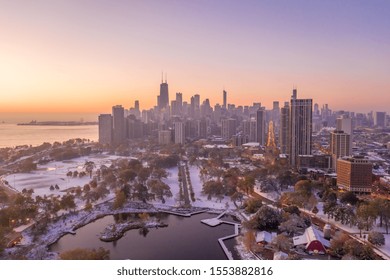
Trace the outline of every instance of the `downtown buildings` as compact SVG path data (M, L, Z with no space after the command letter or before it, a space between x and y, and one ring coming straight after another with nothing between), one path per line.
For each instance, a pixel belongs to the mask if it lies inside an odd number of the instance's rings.
M272 102L272 108L268 109L259 102L244 106L239 106L228 103L228 94L226 90L221 91L221 104L212 105L208 98L204 98L199 94L193 94L186 98L182 92L176 92L174 101L169 99L168 84L166 80L161 82L156 107L141 111L139 101L135 102L133 108L126 109L119 105L112 107L112 114L103 114L99 116L99 141L104 144L109 144L114 146L131 144L133 140L142 140L149 139L160 145L183 145L194 141L201 140L206 143L220 143L239 148L244 144L253 142L258 144L258 154L266 153L267 140L270 134L274 144L281 158L286 159L292 168L299 171L312 168L322 169L326 172L338 171L338 160L346 156L359 155L354 149L354 128L365 126L380 127L388 122L386 115L383 121L383 114L362 114L344 111L332 111L328 104L321 106L314 104L311 98L302 99L298 97L297 89L293 89L291 99L280 106L278 101Z
M274 101L272 110L266 110L259 101L250 106L236 106L232 104L227 104L227 91L222 90L222 105L216 104L213 108L207 98L202 102L199 94L191 95L189 103L184 101L182 92L176 93L176 99L169 104L168 80L161 81L159 94L157 98L157 106L152 109L140 112L139 101L135 102L134 107L127 110L121 105L112 106L112 114L103 114L99 116L99 143L116 146L128 143L133 139L140 139L145 136L151 136L161 144L167 144L172 143L181 144L198 139L206 139L212 137L219 137L227 143L237 143L244 144L250 142L255 142L265 147L269 129L269 124L272 120L272 134L281 153L288 155L292 166L296 166L300 155L311 155L312 138L312 99L297 99L297 89L294 88L290 103L285 103L284 108L279 108L279 101Z

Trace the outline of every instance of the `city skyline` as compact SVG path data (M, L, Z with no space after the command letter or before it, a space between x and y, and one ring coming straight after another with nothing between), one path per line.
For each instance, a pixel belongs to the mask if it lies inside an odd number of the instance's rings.
M0 30L3 39L0 45L0 91L2 95L2 107L0 113L20 112L27 113L77 113L81 112L94 113L110 112L111 105L121 104L127 108L133 105L135 100L139 100L141 109L149 109L156 105L161 71L167 74L171 101L178 91L183 94L183 101L189 101L192 95L199 94L201 101L208 97L212 105L223 104L222 90L227 90L229 104L250 105L254 102L260 102L267 108L272 108L272 102L276 100L282 104L288 100L292 87L297 87L302 98L313 98L313 103L328 104L334 110L345 110L358 112L387 111L390 100L390 83L386 76L390 69L390 39L388 35L390 2L379 1L344 1L340 3L317 1L249 1L242 2L230 1L119 1L114 4L108 1L33 1L0 1L0 25L7 27Z

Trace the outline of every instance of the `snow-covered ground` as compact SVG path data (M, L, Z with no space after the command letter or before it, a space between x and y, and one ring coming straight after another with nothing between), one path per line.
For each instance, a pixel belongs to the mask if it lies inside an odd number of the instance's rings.
M9 175L4 178L9 184L12 187L18 191L22 191L24 189L30 190L30 189L34 190L33 196L55 195L59 195L61 196L67 192L63 191L70 188L79 186L82 187L91 180L88 174L82 178L76 177L68 177L67 174L70 171L77 171L79 172L84 171L84 165L86 161L93 161L98 169L102 165L110 166L113 160L120 158L121 157L110 155L94 155L86 157L81 157L70 160L52 162L42 165L38 165L37 170L27 173L18 173ZM59 190L50 191L50 186L54 186L59 185Z
M195 195L195 202L191 201L191 206L196 207L200 207L207 208L224 210L228 204L228 209L236 209L233 203L230 199L230 197L224 197L221 202L215 198L208 200L206 195L202 194L203 183L200 177L200 171L198 167L190 164L188 168L189 170L192 187ZM179 206L179 191L180 193L178 178L178 167L168 168L167 170L169 174L167 178L162 180L169 185L173 196L166 199L165 206Z
M202 182L200 178L200 169L196 166L189 166L189 172L192 185L194 193L195 193L195 202L191 202L192 206L198 207L202 207L216 209L234 209L236 208L230 198L231 197L224 197L221 202L215 198L213 198L210 200L207 199L207 195L202 194L203 183Z
M195 196L195 202L191 201L191 206L196 207L209 208L214 209L218 209L222 210L226 209L228 204L228 209L235 209L234 205L230 198L231 197L226 197L220 201L215 198L208 200L206 195L203 195L202 192L203 184L200 178L200 170L197 166L193 166L189 165L189 172L192 186ZM170 186L173 197L166 199L165 206L179 206L179 191L180 193L178 178L178 167L167 169L168 175L167 179L163 179L164 182Z
M324 203L320 202L316 205L319 211L316 215L318 217L332 225L333 225L349 233L354 235L357 239L365 240L364 238L360 238L360 231L356 226L352 227L351 227L347 225L343 225L340 221L336 221L333 219L328 219L328 217L323 211L323 204ZM373 230L384 233L385 241L385 245L376 247L383 253L384 253L383 257L387 258L385 259L390 259L390 234L385 234L385 229L384 227L374 226ZM275 194L273 193L264 193L257 190L255 190L256 192L265 197L271 200L275 200ZM304 211L312 215L315 215L309 211L302 209L299 210Z
M163 178L163 182L170 186L171 190L173 196L169 198L165 198L166 202L165 201L165 205L174 206L178 206L179 204L178 200L179 192L178 172L178 167L173 167L165 170L169 173L167 178Z

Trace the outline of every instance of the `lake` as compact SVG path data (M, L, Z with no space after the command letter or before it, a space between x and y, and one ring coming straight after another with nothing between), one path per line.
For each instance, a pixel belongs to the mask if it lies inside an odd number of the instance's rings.
M56 141L61 142L75 138L89 139L92 141L98 141L98 125L65 126L19 126L15 124L0 124L0 148L9 147L14 147L20 145L27 145L38 146L45 142L52 143Z
M61 252L77 248L97 248L102 247L110 250L110 259L120 260L125 259L150 260L200 260L204 259L223 260L227 259L218 242L218 238L233 234L235 226L224 224L214 227L210 227L201 223L201 220L216 217L216 214L203 213L187 217L165 214L162 213L155 216L168 225L168 227L162 228L150 228L148 232L145 236L137 230L130 230L119 240L112 242L104 242L100 240L98 234L103 231L106 226L113 223L118 220L118 216L107 216L85 226L77 230L75 235L66 235L50 247L51 251ZM225 243L229 249L233 254L234 259L239 259L238 255L233 248L236 243L232 238Z

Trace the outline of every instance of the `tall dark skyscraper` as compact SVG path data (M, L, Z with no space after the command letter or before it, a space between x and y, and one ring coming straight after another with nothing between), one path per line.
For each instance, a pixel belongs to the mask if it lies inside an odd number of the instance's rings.
M290 109L289 104L287 101L284 106L284 107L281 108L280 120L279 135L279 140L280 152L283 154L287 154L289 145L288 143L289 139L289 126L290 120L289 122L290 116L290 112L289 114Z
M178 114L182 114L183 100L182 93L178 92L176 94L176 106L177 112Z
M264 108L260 108L256 113L256 142L259 142L261 146L262 145L265 145L266 141L266 136L265 138L266 132L266 120L265 122L266 116L266 112Z
M124 114L124 110L123 106L119 105L117 105L112 107L113 125L113 143L116 145L124 143L126 139L125 120Z
M112 129L113 125L113 119L111 114L102 114L98 116L99 128L99 143L104 144L112 144L112 139L113 133Z
M312 99L297 99L297 90L293 89L292 97L290 103L290 114L289 137L289 153L290 163L292 166L296 166L298 162L299 155L311 155L312 135Z
M162 79L160 86L160 94L158 97L158 108L161 109L159 110L168 108L169 104L169 97L167 80L166 78L165 83Z
M224 89L223 92L223 109L227 109L227 93Z

